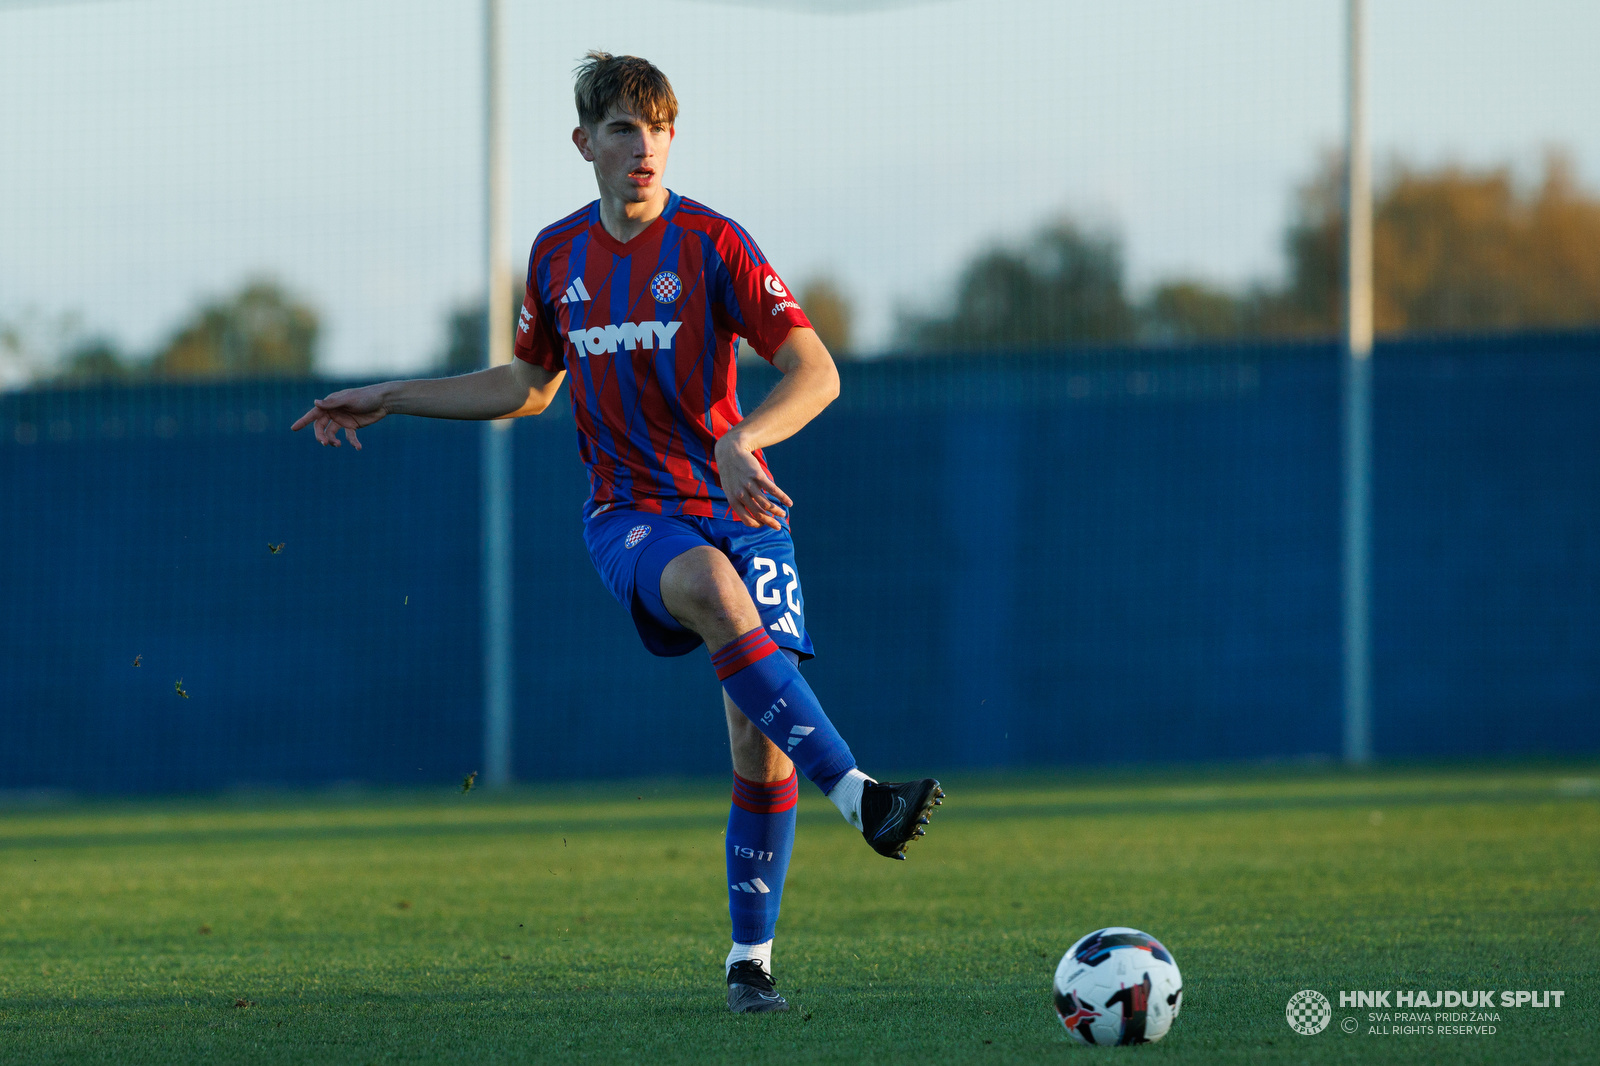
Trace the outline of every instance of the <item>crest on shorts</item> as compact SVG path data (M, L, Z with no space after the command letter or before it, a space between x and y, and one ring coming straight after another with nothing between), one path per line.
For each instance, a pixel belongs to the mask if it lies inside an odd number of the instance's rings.
M624 541L626 549L631 549L648 536L651 531L651 526L642 524L632 528L627 534Z
M659 303L671 303L677 301L681 293L681 280L675 272L669 271L663 271L656 274L651 280L651 289L654 300Z

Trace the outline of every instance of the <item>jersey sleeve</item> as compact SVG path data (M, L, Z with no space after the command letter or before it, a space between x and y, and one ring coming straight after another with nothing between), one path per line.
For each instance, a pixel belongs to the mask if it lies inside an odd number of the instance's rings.
M516 357L551 372L559 372L565 368L564 350L550 311L544 304L540 291L537 267L531 264L515 335L514 352Z
M797 327L810 328L811 324L797 300L748 235L730 221L717 243L717 250L727 271L725 283L716 295L721 305L718 310L732 320L733 329L748 340L757 353L770 362L792 329Z

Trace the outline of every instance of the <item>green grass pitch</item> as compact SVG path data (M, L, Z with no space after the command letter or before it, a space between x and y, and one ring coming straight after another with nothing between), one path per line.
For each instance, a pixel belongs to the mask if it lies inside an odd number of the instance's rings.
M805 793L778 943L776 978L797 1009L786 1015L728 1016L720 980L727 924L721 843L727 791L710 783L549 787L502 796L459 793L99 804L0 812L0 1061L11 1063L465 1063L580 1062L871 1063L1305 1062L1594 1063L1600 962L1600 766L1569 763L1372 771L1231 770L946 778L949 800L906 864L877 858L815 793ZM1172 948L1187 984L1183 1013L1164 1042L1142 1048L1090 1049L1069 1042L1052 1013L1048 991L1056 960L1078 935L1109 923L1143 927ZM1338 989L1564 990L1560 1009L1501 1009L1494 1035L1371 1035L1364 1011L1338 1008ZM1284 1021L1287 998L1308 987L1334 998L1333 1025L1314 1037L1297 1036Z

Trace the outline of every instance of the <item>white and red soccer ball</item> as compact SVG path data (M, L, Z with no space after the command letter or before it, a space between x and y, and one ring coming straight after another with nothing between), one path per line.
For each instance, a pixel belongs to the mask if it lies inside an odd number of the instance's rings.
M1128 927L1108 927L1088 934L1076 942L1059 963L1053 983L1053 998L1057 1014L1067 1031L1079 1042L1095 1045L1135 1044L1158 1041L1168 1032L1182 1005L1182 978L1170 952L1152 936Z

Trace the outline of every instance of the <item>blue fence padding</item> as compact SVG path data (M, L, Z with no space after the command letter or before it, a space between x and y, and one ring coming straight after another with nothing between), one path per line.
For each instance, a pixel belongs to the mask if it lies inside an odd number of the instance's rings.
M1600 339L1592 335L1448 344L1395 344L1381 347L1375 369L1374 737L1377 751L1401 756L1590 751L1600 748Z
M777 481L797 500L793 518L809 625L820 655L805 671L868 770L1336 755L1340 739L1339 360L1332 345L929 358L844 366L844 396L798 438L769 450ZM13 393L0 398L0 787L131 793L346 781L435 785L481 767L478 425L395 418L364 432L365 451L323 449L285 429L328 381ZM1402 757L1600 749L1600 335L1570 335L1380 344L1375 363L1374 732L1378 755ZM716 685L703 652L670 661L649 657L588 564L577 514L587 488L565 409L515 427L516 774L523 779L722 772L727 745ZM776 377L758 365L740 383L748 410Z

